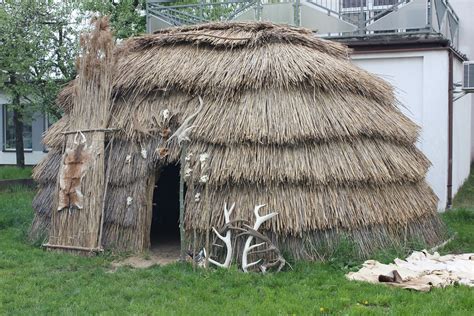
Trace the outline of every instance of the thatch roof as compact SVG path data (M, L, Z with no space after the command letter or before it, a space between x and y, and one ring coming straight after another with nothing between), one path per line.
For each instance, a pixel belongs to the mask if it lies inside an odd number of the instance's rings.
M314 258L317 252L307 245L321 243L324 236L351 235L364 253L411 238L417 238L431 244L440 240L440 223L436 213L436 197L424 181L430 163L415 146L419 128L398 110L391 85L355 66L348 59L349 50L343 45L317 38L308 30L265 23L218 23L171 29L125 41L116 51L117 60L113 92L112 116L108 127L117 129L113 151L107 153L112 159L104 225L106 244L136 250L146 246L146 242L134 236L143 224L140 212L146 202L146 181L161 165L177 162L180 153L178 146L172 146L167 157L161 158L157 150L165 146L160 123L163 111L170 110L172 132L199 107L198 96L203 98L203 107L196 117L188 151L196 157L202 153L209 153L209 208L194 199L195 193L203 192L203 187L195 180L189 181L186 205L186 231L203 231L212 226L223 224L222 207L224 202L236 203L235 217L252 220L252 207L264 203L281 214L266 228L282 246L287 245L296 257ZM44 227L54 202L48 195L53 193L61 156L62 131L68 130L74 101L74 82L58 95L58 105L64 109L66 115L48 130L44 138L45 144L52 149L44 161L35 168L34 176L41 186L35 204L37 226ZM131 206L126 205L127 196L133 196L137 202ZM195 167L192 179L199 179L199 169ZM149 153L144 159L140 152L144 149Z

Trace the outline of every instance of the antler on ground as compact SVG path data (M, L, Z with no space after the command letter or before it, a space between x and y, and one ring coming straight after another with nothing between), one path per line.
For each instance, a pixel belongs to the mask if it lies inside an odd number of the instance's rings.
M232 252L231 229L227 228L225 236L221 236L222 232L218 232L214 227L212 228L217 237L223 241L227 249L227 252L226 257L223 263L220 263L210 258L208 259L210 263L223 268L229 268L231 264L232 260ZM230 217L231 214L235 206L235 203L231 206L229 210L227 209L227 205L225 202L224 207L225 227L227 227L231 224Z
M225 246L227 251L225 259L223 263L218 262L208 257L209 262L219 267L225 268L229 268L231 264L233 255L232 238L232 230L242 231L235 238L242 236L247 236L242 255L242 268L244 272L248 272L248 269L262 262L258 268L264 273L273 267L277 266L276 272L279 272L287 263L281 254L280 250L274 245L270 238L257 231L264 222L279 214L275 212L262 216L259 214L259 210L266 205L258 205L254 207L255 221L253 227L249 225L248 221L239 219L229 220L235 206L235 202L228 210L226 202L224 205L224 212L225 224L218 230L214 227L212 227L215 237L212 246L223 247ZM262 259L249 263L248 256L261 253L272 253L273 260ZM266 245L265 249L252 251L253 249ZM216 243L218 239L223 240L224 246ZM254 238L261 241L260 243L252 244Z
M246 232L242 234L248 234L248 236L244 246L242 257L242 268L244 272L248 272L248 268L249 268L259 263L261 259L252 263L248 263L248 256L250 251L265 244L266 242L261 243L252 245L251 244L254 238L255 234L251 234ZM278 214L274 212L263 216L260 216L258 212L261 208L265 206L265 205L259 205L255 206L254 211L255 216L256 220L253 228L247 225L243 225L249 228L261 235L261 234L257 232L260 226L266 221L272 218Z
M263 274L269 269L277 265L278 265L276 272L279 272L287 263L283 256L282 256L280 251L273 243L268 237L257 231L248 225L243 224L247 230L240 235L247 235L252 236L263 241L263 243L257 244L259 246L263 244L267 244L267 248L262 250L255 251L247 254L248 255L257 254L262 253L273 252L276 258L263 264L259 267ZM249 247L252 249L257 247ZM257 262L261 261L261 259L258 261Z

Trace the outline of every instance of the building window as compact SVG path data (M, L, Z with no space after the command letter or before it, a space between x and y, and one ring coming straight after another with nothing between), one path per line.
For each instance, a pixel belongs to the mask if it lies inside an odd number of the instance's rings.
M13 112L7 105L3 105L3 149L7 151L15 151L15 128L13 122ZM23 132L24 150L32 150L32 126L31 122L23 122Z
M367 0L343 0L342 5L343 8L355 8L363 6L364 6L365 8Z
M398 0L374 0L374 6L380 6L389 5L393 5L400 1Z
M44 131L48 130L50 127L58 121L58 118L55 116L47 112L44 115Z

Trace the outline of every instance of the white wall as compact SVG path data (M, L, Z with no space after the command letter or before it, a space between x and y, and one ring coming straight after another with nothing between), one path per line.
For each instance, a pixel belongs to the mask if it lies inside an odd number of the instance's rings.
M453 107L453 196L468 177L470 171L472 135L471 133L472 125L471 117L472 113L472 94L468 94L454 102ZM454 59L453 66L453 79L454 83L462 81L463 73L463 66L461 61Z
M458 16L460 20L459 39L459 48L460 52L467 55L470 60L474 60L474 0L449 0L449 2ZM474 160L474 128L471 128L471 160ZM471 109L471 121L474 125L474 111ZM474 97L471 97L471 108L474 107Z
M25 152L25 164L28 165L35 165L38 163L45 157L46 153L42 151L32 151L30 152ZM15 165L16 163L16 153L14 152L10 152L0 151L0 165Z
M424 153L432 163L427 175L427 180L439 199L438 209L445 209L447 196L448 135L448 51L440 51L408 52L353 54L353 62L359 66L381 77L389 82L395 87L397 96L403 106L401 110L422 128L419 141L417 145ZM464 158L456 164L460 175L457 179L461 178L465 171ZM465 121L462 117L467 110L463 111L456 112L461 121ZM465 141L464 139L455 146L459 152ZM460 129L457 134L464 132Z

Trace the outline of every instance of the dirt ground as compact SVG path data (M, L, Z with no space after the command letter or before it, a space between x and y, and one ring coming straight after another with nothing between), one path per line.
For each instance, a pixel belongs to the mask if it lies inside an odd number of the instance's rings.
M180 246L179 241L169 241L167 242L160 242L159 244L153 245L149 252L149 253L138 255L132 256L122 260L113 262L112 265L112 271L115 271L118 267L129 266L135 268L146 268L150 267L154 265L165 265L179 261L180 251Z

